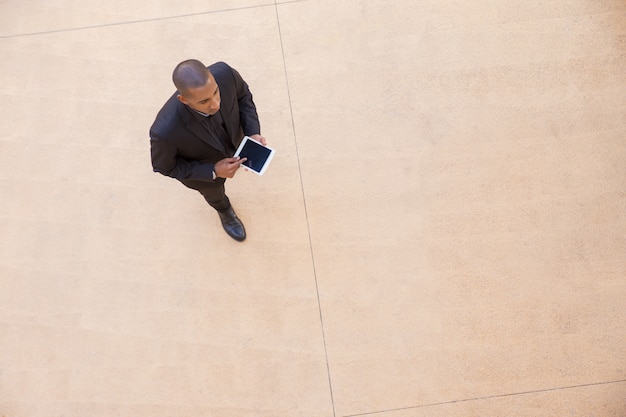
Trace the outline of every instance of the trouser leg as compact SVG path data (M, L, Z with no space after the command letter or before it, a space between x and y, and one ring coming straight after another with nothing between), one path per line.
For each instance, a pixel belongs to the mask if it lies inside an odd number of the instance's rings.
M231 205L229 200L225 193L224 181L215 186L205 188L201 190L198 190L203 196L208 203L211 206L218 211L223 211L229 209Z
M198 190L209 204L216 210L217 210L224 229L229 236L238 241L243 241L246 237L245 229L241 221L237 216L232 208L229 200L225 193L224 183L224 179L222 181L212 183L210 187L205 186L199 189Z

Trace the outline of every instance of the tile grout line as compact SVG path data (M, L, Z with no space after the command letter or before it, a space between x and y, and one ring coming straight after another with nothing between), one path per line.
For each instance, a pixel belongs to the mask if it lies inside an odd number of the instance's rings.
M378 414L382 414L424 408L468 402L478 401L501 398L536 394L563 390L580 388L615 384L626 383L626 379L618 380L601 382L575 385L552 388L534 390L522 392L503 394L479 397L457 400L445 401L437 403L426 404L392 409L353 414L342 416L345 417L353 417L372 416Z
M311 234L306 198L302 176L299 151L297 141L295 123L293 115L293 111L286 64L282 34L278 8L278 2L274 2L275 7L278 31L284 70L291 121L298 166L305 216L309 241L309 245L313 271L318 307L321 329L321 333L324 351L331 403L332 407L333 417L336 417L336 413L330 369L323 316L318 282L313 248Z
M43 35L77 31L110 27L152 22L178 19L197 16L213 14L266 7L270 7L276 3L271 3L260 5L248 6L224 9L176 15L126 21L91 25L87 26L70 28L58 29L46 31L25 33L6 35L0 35L0 39L7 39Z

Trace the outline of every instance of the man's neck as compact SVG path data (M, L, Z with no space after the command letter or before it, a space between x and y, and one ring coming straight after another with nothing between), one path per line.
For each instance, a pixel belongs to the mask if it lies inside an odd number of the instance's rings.
M189 109L193 111L202 116L207 118L211 116L211 115L197 110L190 108L192 107L187 106Z

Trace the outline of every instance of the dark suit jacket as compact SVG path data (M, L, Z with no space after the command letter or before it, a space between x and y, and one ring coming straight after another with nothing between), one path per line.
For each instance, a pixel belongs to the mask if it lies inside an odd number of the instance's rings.
M224 145L213 140L189 108L177 99L178 91L170 98L159 112L150 130L151 156L154 171L177 179L190 188L199 189L213 185L212 174L215 163L222 159L234 156L226 151ZM219 86L221 102L220 111L229 137L236 150L244 135L260 134L260 126L256 109L248 86L236 70L221 61L208 67Z

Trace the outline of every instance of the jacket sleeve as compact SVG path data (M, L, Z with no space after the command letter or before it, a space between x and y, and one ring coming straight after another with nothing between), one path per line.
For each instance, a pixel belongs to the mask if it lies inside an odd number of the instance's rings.
M160 138L152 130L150 133L151 155L153 170L167 176L181 180L185 179L190 180L197 180L213 182L213 176L214 164L208 162L194 161L189 161L183 158L178 157L176 147L172 144Z
M253 101L253 97L248 85L234 68L230 67L235 83L238 104L240 116L240 121L244 134L250 136L256 134L260 134L260 124L257 112L256 107Z

